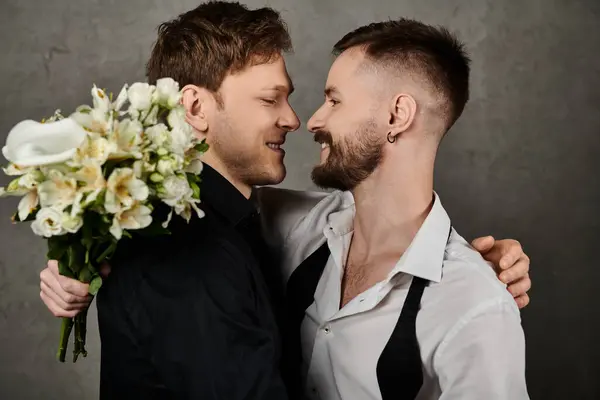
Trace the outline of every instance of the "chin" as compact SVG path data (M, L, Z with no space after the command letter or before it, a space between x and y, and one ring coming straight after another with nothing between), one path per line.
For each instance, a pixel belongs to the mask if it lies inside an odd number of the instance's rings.
M258 174L255 177L253 185L259 186L272 185L276 185L280 183L285 179L286 175L286 169L284 165L278 166L273 166L267 170L262 171L262 173Z

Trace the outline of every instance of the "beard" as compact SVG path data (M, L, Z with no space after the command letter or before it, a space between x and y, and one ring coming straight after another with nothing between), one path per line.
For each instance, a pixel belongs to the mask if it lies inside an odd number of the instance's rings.
M383 149L385 141L377 136L374 122L370 120L358 129L354 134L334 144L332 135L328 131L322 130L315 132L315 140L329 145L329 154L326 160L320 165L315 167L312 172L312 180L318 186L325 189L352 190L372 174L381 162L383 155Z

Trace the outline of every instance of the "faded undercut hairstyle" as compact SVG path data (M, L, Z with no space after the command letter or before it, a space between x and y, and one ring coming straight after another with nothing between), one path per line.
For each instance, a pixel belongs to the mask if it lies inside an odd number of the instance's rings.
M238 72L249 66L269 62L279 55L292 50L291 40L286 26L279 13L268 7L252 10L236 2L211 1L202 4L196 8L180 15L174 20L161 24L158 29L158 36L146 67L146 72L149 83L153 84L162 77L170 77L177 81L181 87L191 84L206 88L214 93L218 91L227 74Z
M368 60L398 73L417 74L425 80L430 88L442 101L442 107L441 111L446 121L446 131L455 123L462 113L469 97L469 88L470 60L461 42L444 27L435 27L410 19L400 19L370 24L359 28L345 35L334 47L333 53L337 55L350 48L359 47L363 48Z

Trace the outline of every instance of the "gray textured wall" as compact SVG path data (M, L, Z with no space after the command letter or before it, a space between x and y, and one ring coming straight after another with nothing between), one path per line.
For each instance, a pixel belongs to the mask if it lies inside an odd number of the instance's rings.
M600 187L598 180L600 141L600 1L596 0L439 0L401 1L397 0L345 1L323 0L278 0L267 3L284 13L295 41L296 53L288 58L289 68L298 90L291 100L304 122L319 104L330 59L329 48L341 35L361 24L390 17L407 16L451 27L467 42L473 56L472 100L461 120L443 144L436 171L437 187L458 228L467 237L488 233L519 238L532 258L533 276L532 304L522 313L527 338L528 376L531 397L535 399L600 399L598 325L598 259ZM21 119L49 116L57 106L67 111L88 99L92 81L116 92L123 82L143 79L143 67L155 34L156 25L197 5L197 1L104 0L71 1L1 0L0 25L0 139L4 139L9 128ZM39 271L44 266L44 243L33 236L27 225L11 226L8 219L17 201L0 201L0 399L97 399L99 348L94 311L90 316L89 358L75 364L59 365L54 359L59 323L44 308L38 298ZM285 187L311 188L309 173L318 151L303 128L298 134L291 134L287 145L289 173ZM264 5L263 1L248 1L251 6Z

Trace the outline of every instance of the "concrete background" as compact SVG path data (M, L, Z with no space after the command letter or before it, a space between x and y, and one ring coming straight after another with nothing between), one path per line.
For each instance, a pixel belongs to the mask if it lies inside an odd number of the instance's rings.
M522 313L527 339L527 374L532 399L600 399L600 344L598 285L600 276L598 260L600 188L598 180L600 141L600 0L555 0L438 0L304 1L280 0L267 3L284 13L295 44L296 53L288 58L289 69L298 89L291 101L304 122L321 102L323 85L330 62L329 50L336 40L354 27L376 20L406 16L450 27L466 41L473 57L472 99L460 121L443 143L437 166L436 185L457 229L467 238L487 234L520 239L532 260L534 286L531 305ZM143 68L159 23L196 6L198 1L103 0L70 1L0 0L0 138L2 142L11 126L22 119L50 116L56 107L69 112L78 104L90 102L89 90L93 82L116 92L123 83L143 79ZM39 272L44 265L45 243L34 237L27 225L12 226L8 220L18 201L0 200L0 399L96 399L99 376L99 352L95 308L89 316L89 358L75 364L58 364L54 357L60 323L46 311L38 297ZM312 188L308 172L317 158L317 148L303 127L298 134L291 134L287 143L289 175L283 186L300 189ZM266 4L261 1L248 1L252 8ZM0 185L8 182L2 175Z

